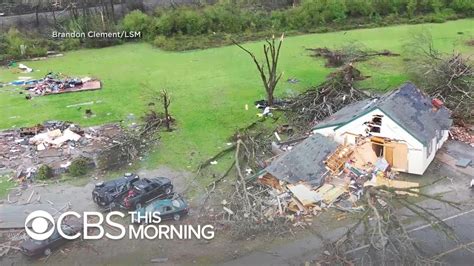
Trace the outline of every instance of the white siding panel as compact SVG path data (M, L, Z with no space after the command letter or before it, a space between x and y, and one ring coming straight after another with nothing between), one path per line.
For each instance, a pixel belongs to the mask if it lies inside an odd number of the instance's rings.
M333 127L329 127L318 129L313 130L313 133L318 133L324 136L329 137L333 137L335 133L334 130L334 128L337 126L331 126Z

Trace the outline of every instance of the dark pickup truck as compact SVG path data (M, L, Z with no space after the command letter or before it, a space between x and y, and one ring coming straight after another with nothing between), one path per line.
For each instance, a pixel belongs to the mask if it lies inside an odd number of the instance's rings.
M133 185L133 183L139 180L139 176L131 173L126 173L123 177L105 182L101 182L96 184L92 193L92 198L95 203L101 207L108 207L119 197L125 192L129 190Z
M173 186L170 179L163 177L158 177L154 178L143 178L136 182L134 182L132 187L129 191L124 194L119 203L122 208L130 210L140 209L145 203L151 200L156 199L162 199L167 198L172 196Z

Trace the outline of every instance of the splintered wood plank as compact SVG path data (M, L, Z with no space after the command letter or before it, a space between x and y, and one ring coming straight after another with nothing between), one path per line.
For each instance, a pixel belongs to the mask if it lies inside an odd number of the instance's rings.
M330 204L332 203L343 194L347 191L346 190L344 187L340 186L336 186L323 195L323 200L326 204Z

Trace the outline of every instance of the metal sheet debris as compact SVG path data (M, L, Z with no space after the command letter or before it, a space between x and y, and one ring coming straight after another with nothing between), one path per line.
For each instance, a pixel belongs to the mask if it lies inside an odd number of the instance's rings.
M316 192L311 190L311 188L304 184L299 184L295 185L287 185L287 187L292 193L294 197L295 197L305 206L311 205L317 202L321 201L321 199L320 195Z

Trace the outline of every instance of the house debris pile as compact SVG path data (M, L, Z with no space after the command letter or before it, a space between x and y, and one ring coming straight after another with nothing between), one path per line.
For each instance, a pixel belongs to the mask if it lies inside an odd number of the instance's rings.
M47 165L52 168L54 174L60 174L66 171L69 166L75 159L82 158L90 158L95 164L96 156L110 147L116 145L116 140L122 136L123 132L120 126L113 124L94 127L82 128L69 122L57 121L46 121L48 122L31 127L22 128L17 130L9 130L0 132L0 159L1 157L0 169L16 172L16 178L34 178L34 177L40 165Z
M278 157L258 176L258 182L271 188L273 192L269 192L276 198L274 205L269 205L266 214L270 216L279 216L284 215L292 221L300 217L304 222L305 217L317 215L328 208L333 207L343 211L352 212L362 211L364 206L358 206L357 202L363 195L365 186L384 186L396 188L417 188L419 183L396 180L399 173L393 169L383 157L378 157L372 149L372 145L369 140L364 140L354 145L340 145L333 140L319 134L314 134L295 146L294 148Z
M61 74L49 73L42 79L37 80L31 79L22 79L15 81L10 84L15 85L22 85L29 94L34 96L38 96L54 94L58 94L72 92L85 91L96 90L101 89L102 86L100 81L89 77L79 78L75 77L75 78L68 77Z

